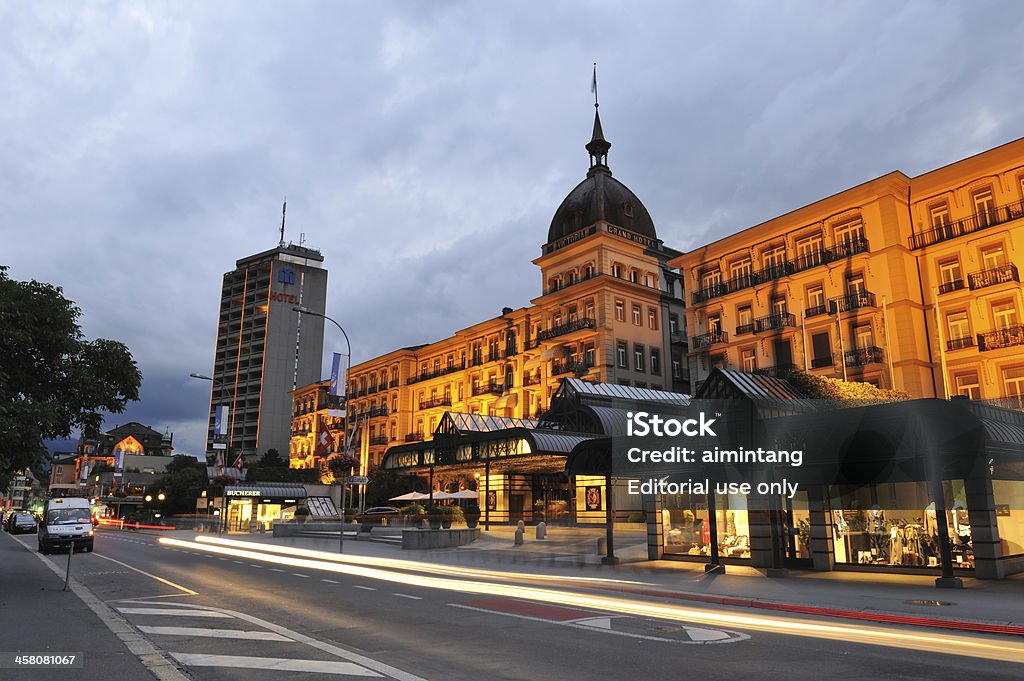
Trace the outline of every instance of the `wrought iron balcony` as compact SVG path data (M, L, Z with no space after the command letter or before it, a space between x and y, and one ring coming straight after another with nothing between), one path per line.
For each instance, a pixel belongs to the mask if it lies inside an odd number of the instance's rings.
M796 327L796 320L794 315L788 312L774 314L759 318L756 321L758 332L762 332L776 330L780 330L786 327Z
M369 439L369 444L372 446L388 445L389 441L389 437L385 435L383 436L374 436Z
M845 365L848 367L854 367L865 366L869 364L881 363L885 360L882 349L874 346L869 347L850 350L845 352Z
M566 360L552 360L552 375L559 375L569 373L584 373L593 367L593 362L583 361L576 362L570 358Z
M852 292L842 296L831 298L829 302L830 313L844 312L866 307L876 307L875 294L865 291Z
M957 279L952 281L941 284L938 289L939 294L943 294L964 289L964 281L961 279Z
M503 382L499 380L492 380L484 384L474 384L471 391L473 396L476 396L486 394L491 394L502 395L505 389Z
M811 358L811 367L815 369L821 368L832 367L834 366L834 360L833 355L829 354L824 356Z
M963 336L965 337L954 338L947 340L947 350L952 351L974 347L975 343L974 337L970 336Z
M419 410L427 409L445 406L450 406L452 402L450 395L443 395L427 399L419 402Z
M783 378L793 373L797 370L795 365L791 364L781 364L773 366L755 369L753 373L778 378Z
M727 283L721 282L717 282L697 290L692 294L693 304L699 304L718 297L725 295L729 292L729 287Z
M387 405L383 405L378 407L374 407L366 411L365 414L367 418L384 417L388 416L389 413Z
M434 370L421 371L418 375L410 377L407 384L411 384L422 381L427 380L449 374L459 371L465 368L465 362L454 363L450 366L447 365ZM398 384L393 382L393 386Z
M395 379L390 382L389 387L391 388L395 388L399 387L399 379Z
M867 239L863 237L859 237L840 242L828 250L828 262L833 262L851 257L854 255L868 251L869 247Z
M1024 217L1024 201L1019 201L975 214L969 217L936 227L928 231L912 235L909 240L909 248L915 249L951 239L990 227Z
M789 262L772 263L766 266L757 273L757 279L759 283L775 280L791 274L795 271L794 265Z
M573 281L562 281L555 285L549 287L544 290L544 295L552 293L575 285L594 278L602 274L598 272L592 272L589 274L582 274Z
M1024 326L1020 325L1016 325L1005 328L993 330L983 333L977 335L978 345L979 350L984 351L992 350L1016 346L1024 345Z
M746 324L737 325L735 332L735 335L739 336L744 334L753 333L757 330L757 326L756 322L744 323Z
M970 290L974 290L1009 282L1020 282L1017 267L1013 264L1007 264L969 274L968 278Z
M716 344L728 343L728 334L723 331L713 331L693 337L693 343L692 345L695 350L700 349L704 349Z
M529 375L524 378L523 382L523 386L530 386L537 385L541 383L541 377L538 375Z
M405 437L405 442L417 442L424 441L425 437L422 431L409 432Z
M596 321L592 318L580 318L561 323L545 330L540 331L538 335L538 340L543 341L580 330L596 328Z
M809 307L805 312L805 317L808 318L818 316L829 313L829 307L826 303L821 305L818 305Z

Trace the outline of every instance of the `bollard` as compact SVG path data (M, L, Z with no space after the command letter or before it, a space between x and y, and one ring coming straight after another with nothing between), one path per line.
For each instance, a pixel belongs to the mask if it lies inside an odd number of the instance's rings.
M517 530L521 532L525 532L525 524L523 520L519 520L517 523Z
M514 536L514 545L524 545L524 531L521 526L516 529Z
M597 555L606 555L607 551L607 537L599 537L597 540Z
M70 573L72 556L74 552L74 541L72 540L69 547L68 554L68 558L66 570L66 575L65 580L64 591L68 591L69 589Z
M537 524L536 529L536 539L541 540L545 539L547 530L546 523L542 521Z

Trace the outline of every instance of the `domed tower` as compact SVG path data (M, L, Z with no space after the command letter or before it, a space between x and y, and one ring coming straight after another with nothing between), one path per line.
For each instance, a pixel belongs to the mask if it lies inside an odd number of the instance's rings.
M633 191L613 176L607 161L611 144L604 134L596 100L592 139L585 145L590 161L586 177L570 191L553 215L541 256L534 261L542 270L543 293L534 300L537 312L532 319L534 345L549 360L552 379L561 374L602 381L674 391L685 391L689 386L678 380L673 367L684 367L685 347L673 347L684 342L681 278L666 265L678 252L663 246L649 212Z

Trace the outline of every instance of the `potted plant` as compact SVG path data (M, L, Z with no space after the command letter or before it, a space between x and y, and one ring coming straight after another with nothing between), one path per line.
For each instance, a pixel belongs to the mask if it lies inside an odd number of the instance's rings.
M468 527L471 529L477 527L481 514L481 509L475 501L468 501L463 510L463 514Z
M443 507L436 505L430 505L426 510L428 523L431 530L436 530L441 529L442 521L442 515L444 512Z
M295 514L295 519L299 524L305 523L310 515L310 511L305 506L301 506L296 509Z
M417 503L413 503L400 508L400 513L404 520L404 526L411 528L419 528L425 515L425 510L423 506Z
M462 521L464 517L462 509L455 505L443 505L438 508L441 510L441 525L443 529L450 529L453 523Z

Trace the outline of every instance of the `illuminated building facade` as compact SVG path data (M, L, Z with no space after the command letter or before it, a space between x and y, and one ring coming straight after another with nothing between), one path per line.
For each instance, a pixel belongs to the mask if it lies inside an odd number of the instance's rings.
M292 308L299 305L321 314L325 312L327 272L323 267L323 256L317 251L306 247L283 243L276 248L238 260L235 269L223 277L208 425L207 453L212 455L216 405L227 405L230 409L227 431L227 453L232 459L239 450L251 457L275 447L282 455L289 451L293 388L319 380L323 345L323 319L314 315L299 316Z

